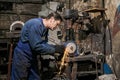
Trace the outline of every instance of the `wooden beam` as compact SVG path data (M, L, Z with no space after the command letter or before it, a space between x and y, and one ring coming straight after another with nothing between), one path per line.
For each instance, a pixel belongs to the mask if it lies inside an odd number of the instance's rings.
M0 0L0 2L7 2L20 3L44 3L44 1L42 0Z

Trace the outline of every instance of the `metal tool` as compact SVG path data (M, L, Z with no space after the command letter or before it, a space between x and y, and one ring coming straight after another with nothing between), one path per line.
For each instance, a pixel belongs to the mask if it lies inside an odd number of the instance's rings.
M65 59L65 57L66 59L68 55L75 52L77 48L76 49L76 44L73 42L69 42L65 44L66 48L65 49L64 54L61 60L61 64L59 69L59 73L57 74L61 74L62 73L62 69L66 66Z
M66 44L66 49L68 53L74 53L76 51L77 47L75 43L74 42L70 42Z

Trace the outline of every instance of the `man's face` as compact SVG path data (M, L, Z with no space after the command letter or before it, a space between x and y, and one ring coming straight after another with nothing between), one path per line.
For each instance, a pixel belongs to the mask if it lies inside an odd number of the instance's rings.
M56 20L53 18L50 19L49 29L54 30L60 25L61 21L60 20Z

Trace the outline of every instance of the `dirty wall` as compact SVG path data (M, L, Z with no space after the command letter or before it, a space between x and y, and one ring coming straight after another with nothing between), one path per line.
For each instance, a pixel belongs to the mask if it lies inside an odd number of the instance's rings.
M110 57L109 56L108 61L112 67L114 72L119 79L120 79L120 0L105 0L105 5L107 6L105 6L107 9L106 13L108 18L110 19L110 24L109 25L111 29L112 39L112 53L113 53L112 57Z
M107 39L106 44L107 44L106 46L108 54L106 58L108 63L111 67L113 71L119 79L120 77L120 0L73 0L75 1L71 2L75 4L71 4L73 9L78 9L80 11L92 8L93 7L95 7L100 8L104 6L104 8L106 9L105 11L106 17L109 21L110 20L109 24L106 28L106 41ZM101 1L104 1L104 4L101 4ZM92 15L94 16L97 14Z

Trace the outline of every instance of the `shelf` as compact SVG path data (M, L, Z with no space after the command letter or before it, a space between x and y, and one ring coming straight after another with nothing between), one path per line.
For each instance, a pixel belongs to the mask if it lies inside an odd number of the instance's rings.
M3 44L8 42L9 41L8 38L0 37L0 45L2 43Z
M18 13L14 11L0 11L0 14L5 14L18 15L29 15L34 16L38 16L38 14L30 12L24 11L23 11L20 13Z
M65 61L68 62L74 62L81 61L90 60L94 60L96 58L97 59L101 59L105 57L102 55L95 55L91 54L89 55L82 56L72 57L74 58L71 57L66 59Z
M85 12L102 12L108 9L104 8L91 8L93 9L89 9L82 11Z
M2 63L1 65L0 63L0 67L5 66L9 65L7 64L9 63Z
M83 71L77 72L78 77L79 76L82 76L91 74L102 73L101 70L96 70L98 71Z
M0 51L4 51L9 49L8 48L0 48Z

